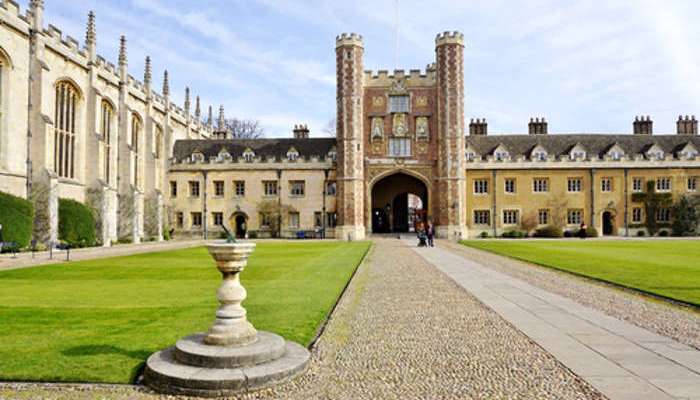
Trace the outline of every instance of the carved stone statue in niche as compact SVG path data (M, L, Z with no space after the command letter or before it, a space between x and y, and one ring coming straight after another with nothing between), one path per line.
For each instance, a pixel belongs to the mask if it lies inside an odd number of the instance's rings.
M371 138L374 140L380 140L383 138L384 132L384 122L383 118L379 117L374 117L373 119L372 117L371 128Z
M417 117L416 120L416 136L420 138L427 138L429 135L429 129L428 118L426 117Z
M393 132L394 136L405 136L408 132L407 115L404 113L398 113L393 115Z

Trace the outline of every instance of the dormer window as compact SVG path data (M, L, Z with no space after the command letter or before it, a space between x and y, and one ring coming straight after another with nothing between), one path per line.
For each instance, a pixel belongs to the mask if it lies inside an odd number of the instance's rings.
M531 159L535 161L546 161L547 159L548 154L546 150L541 146L539 146L539 145L535 147L531 153Z
M613 160L617 161L621 160L624 156L625 155L623 150L622 149L619 145L616 144L610 148L607 153L607 156L611 158Z
M327 155L327 158L331 159L332 161L336 161L337 159L337 153L335 149L333 149L329 151Z
M587 152L586 151L581 145L577 144L577 145L573 147L569 153L569 156L571 160L585 160L587 156Z
M193 162L203 162L204 160L204 154L197 150L198 151L193 152L191 156Z
M297 160L299 156L299 153L294 147L290 148L286 155L288 160L293 162Z
M222 148L218 154L217 160L220 162L226 161L231 159L231 156L225 148Z
M477 154L475 150L469 145L468 145L466 150L465 153L465 157L468 162L472 162L476 160L477 158Z
M244 161L249 163L253 162L255 157L255 153L249 148L247 148L244 152L242 156L243 156Z
M510 155L507 149L503 145L499 145L494 151L494 159L498 161L504 161L509 159Z
M698 151L694 145L692 143L688 143L679 153L679 157L681 158L688 159L693 159L697 157L698 157Z
M664 151L658 145L654 144L646 153L647 158L651 160L663 160L664 158Z

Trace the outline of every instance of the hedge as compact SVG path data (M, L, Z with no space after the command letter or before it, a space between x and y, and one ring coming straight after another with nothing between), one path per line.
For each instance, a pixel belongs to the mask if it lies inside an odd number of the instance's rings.
M74 247L86 247L95 246L96 242L95 221L93 214L87 206L79 202L68 199L59 199L59 240L65 242Z
M16 242L19 248L24 248L29 246L32 235L34 212L33 207L30 201L0 191L0 224L2 224L2 236L1 241L6 242Z
M544 238L560 238L564 236L563 230L559 227L550 225L550 226L543 227L536 230L533 237Z

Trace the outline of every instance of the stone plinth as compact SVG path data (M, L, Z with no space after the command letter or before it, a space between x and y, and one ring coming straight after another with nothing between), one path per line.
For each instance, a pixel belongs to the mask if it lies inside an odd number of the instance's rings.
M217 292L217 298L220 304L214 323L207 333L198 333L179 340L174 346L154 354L148 358L144 374L145 383L157 391L172 394L217 397L269 387L290 379L303 372L309 360L309 353L307 349L270 332L257 331L247 319L242 303L246 296L245 288L241 285L239 276L246 266L248 257L255 247L254 243L230 243L218 242L207 246L224 279Z

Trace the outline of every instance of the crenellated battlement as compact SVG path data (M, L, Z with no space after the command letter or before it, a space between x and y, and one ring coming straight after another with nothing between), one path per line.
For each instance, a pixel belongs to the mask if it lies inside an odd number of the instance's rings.
M363 47L363 37L356 33L343 33L336 37L336 47L347 46L356 46Z
M440 46L450 44L455 44L464 45L464 36L461 32L455 31L451 32L446 30L445 32L437 34L435 38L436 46Z
M374 71L370 70L364 71L364 85L372 87L390 86L397 80L405 79L407 86L433 86L436 81L435 69L429 65L425 70L416 69L412 69L407 72L401 68L393 71L383 70Z
M2 0L4 1L0 1L0 7L6 10L10 13L19 18L22 17L21 12L20 5L13 0Z

